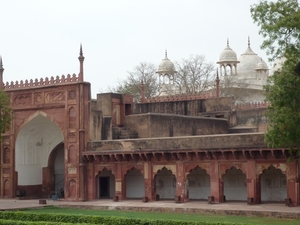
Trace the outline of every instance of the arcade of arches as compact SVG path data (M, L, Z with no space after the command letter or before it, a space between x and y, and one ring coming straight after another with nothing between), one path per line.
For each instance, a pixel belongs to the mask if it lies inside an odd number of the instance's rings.
M145 201L153 201L161 199L168 200L174 200L179 202L208 200L209 196L213 196L214 203L228 201L243 201L252 204L267 202L284 202L290 192L294 187L288 186L293 184L291 178L291 167L296 165L287 165L286 162L270 164L262 163L257 163L253 161L243 162L218 162L217 161L204 163L176 162L173 164L152 164L148 162L142 163L119 163L114 165L105 163L105 165L88 163L88 172L90 177L93 174L94 179L88 179L88 199L108 198L121 200L132 199L142 199Z

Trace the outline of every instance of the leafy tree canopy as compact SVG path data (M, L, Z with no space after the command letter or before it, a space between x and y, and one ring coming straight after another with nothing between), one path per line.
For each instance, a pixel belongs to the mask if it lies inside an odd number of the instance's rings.
M266 50L270 60L274 60L280 57L288 58L292 57L300 52L300 14L299 5L297 0L287 0L269 1L263 0L258 3L251 6L250 10L253 21L261 28L259 32L264 38L261 48Z
M260 33L265 38L261 48L268 50L267 53L270 57L270 61L279 58L284 58L285 61L281 69L275 72L273 76L268 79L268 83L265 87L266 95L266 99L270 104L266 115L268 120L268 129L265 135L265 139L270 147L282 147L290 149L291 151L300 155L300 78L300 66L299 62L300 58L300 14L298 0L288 0L268 1L264 0L256 4L252 5L250 10L253 20L260 28Z

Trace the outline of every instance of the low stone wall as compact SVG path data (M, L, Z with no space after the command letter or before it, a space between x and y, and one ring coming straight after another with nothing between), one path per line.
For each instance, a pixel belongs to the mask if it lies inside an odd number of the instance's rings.
M196 136L160 138L130 139L115 140L99 141L90 141L88 144L88 151L108 151L113 150L124 151L160 149L163 150L170 150L193 149L209 149L244 148L259 148L268 147L264 141L264 133L252 133L250 134L236 134L214 135Z
M166 137L186 136L201 135L220 134L224 134L228 133L228 129L229 125L226 119L213 118L209 118L196 116L186 116L170 114L147 113L145 114L140 114L130 115L125 117L125 127L127 127L136 130L138 133L139 138Z

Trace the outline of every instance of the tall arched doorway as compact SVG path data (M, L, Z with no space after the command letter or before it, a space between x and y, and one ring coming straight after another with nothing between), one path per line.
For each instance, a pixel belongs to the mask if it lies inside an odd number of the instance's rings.
M286 175L282 173L281 169L277 169L273 166L271 166L260 175L261 191L261 201L263 201L268 202L266 201L273 202L284 201L287 197L287 186Z
M224 195L226 199L226 200L239 201L246 201L247 199L247 184L246 175L241 171L243 170L238 169L235 167L231 167L230 169L226 170L225 174L223 175L224 189Z
M96 177L96 184L98 188L98 193L97 195L99 199L108 198L113 198L115 195L115 177L111 170L104 168L101 172L100 171Z
M52 156L54 160L49 160L49 157L53 150L57 148L64 140L63 135L59 127L53 122L40 113L27 122L18 133L15 146L15 167L17 174L17 190L24 190L27 196L37 197L42 196L49 196L50 192L62 185L61 182L53 187L54 180L62 180L62 171L64 167L63 148L57 150L57 153ZM52 161L52 165L47 164Z
M159 199L175 199L176 193L176 178L172 171L167 169L168 168L164 167L160 170L159 170L155 177L155 185L156 195L160 196L159 197Z
M125 176L126 186L126 198L141 198L145 196L145 186L144 177L142 173L138 170L135 168L130 169Z
M210 177L205 170L198 166L194 169L187 175L188 183L189 199L192 200L205 200L203 199L207 200L207 197L210 196Z

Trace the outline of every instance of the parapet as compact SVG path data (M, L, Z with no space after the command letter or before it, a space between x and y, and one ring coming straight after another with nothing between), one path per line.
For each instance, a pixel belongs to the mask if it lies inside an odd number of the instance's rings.
M271 104L268 102L253 102L249 103L245 103L237 104L235 105L235 109L244 109L259 108L266 108Z
M37 78L35 80L31 79L28 82L27 78L24 82L22 79L19 83L19 81L12 82L14 81L8 82L7 81L4 85L4 90L8 90L23 89L36 87L49 86L62 84L75 83L79 81L79 77L75 74L72 75L68 74L67 76L63 75L61 77L57 76L55 78L52 76L51 75L50 80L47 76L45 79L42 78L41 77L39 81Z
M177 101L194 100L203 99L212 98L216 97L215 93L207 93L203 92L205 93L187 94L175 95L163 96L159 96L147 99L146 100L147 103L154 102L168 102Z

